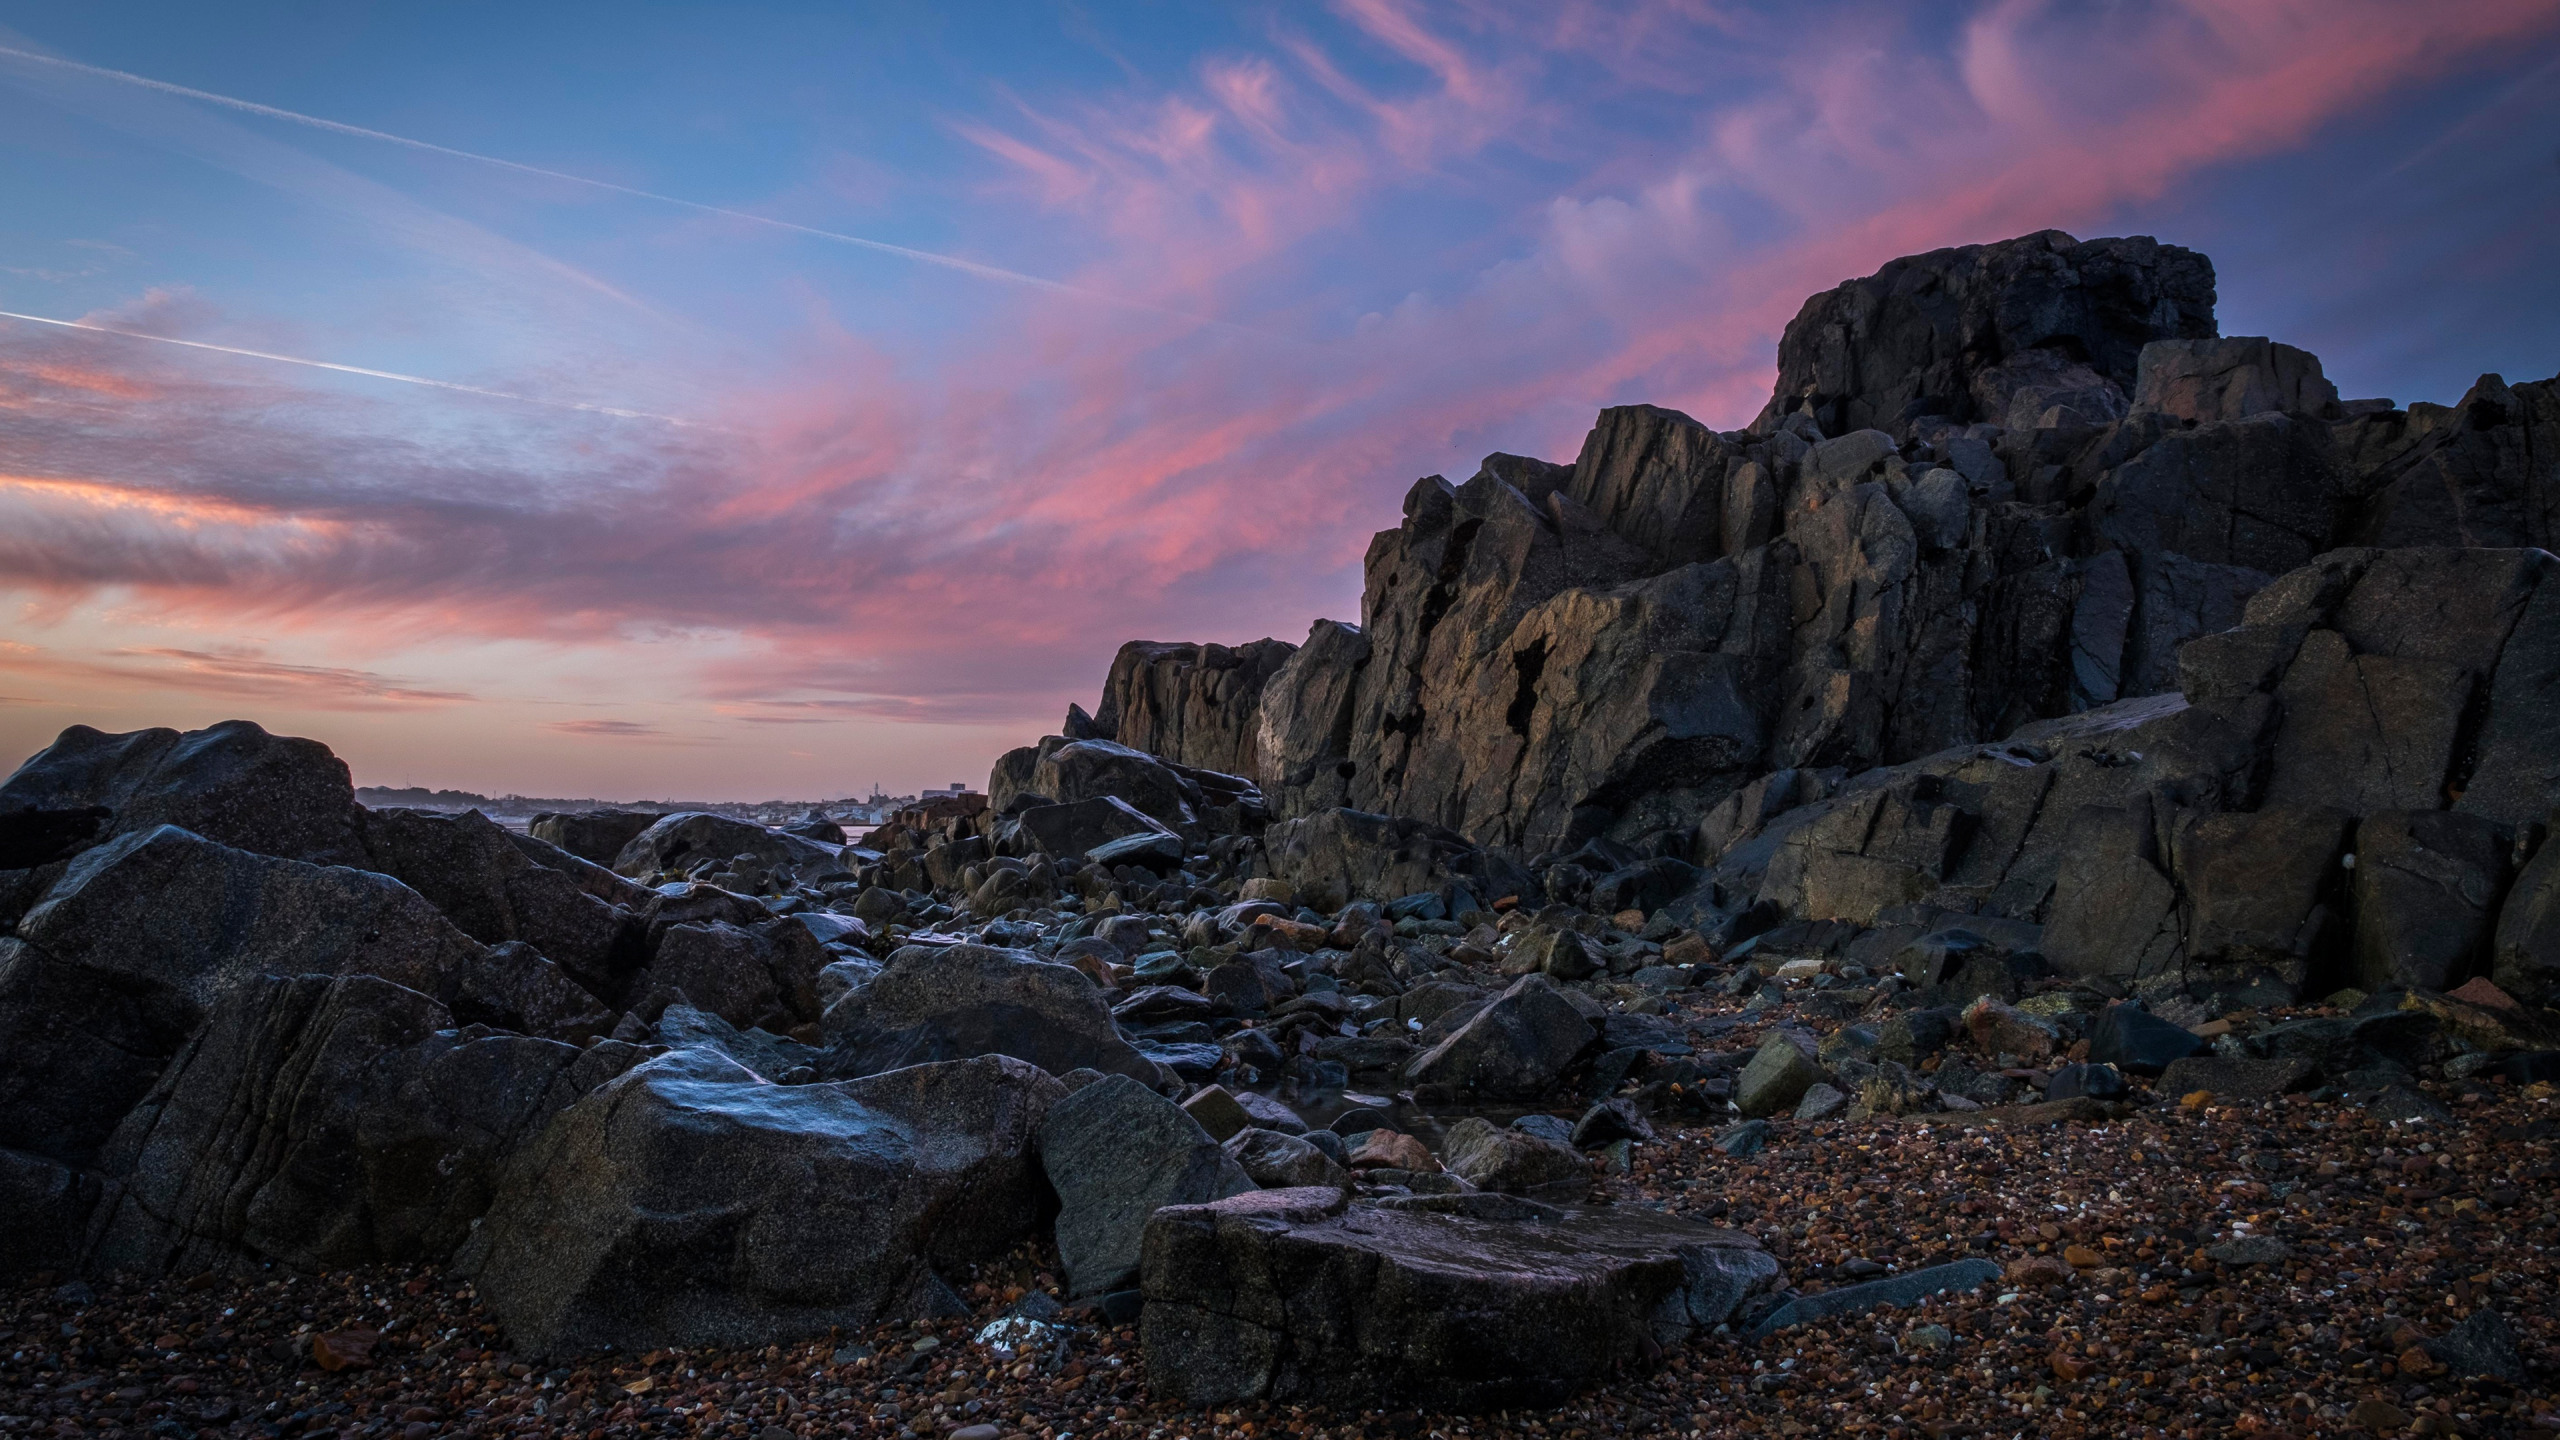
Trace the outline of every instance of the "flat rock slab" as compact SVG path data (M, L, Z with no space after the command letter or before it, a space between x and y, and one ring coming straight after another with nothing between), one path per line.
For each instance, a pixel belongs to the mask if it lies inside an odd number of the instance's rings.
M1798 1324L1887 1306L1907 1306L1933 1294L1969 1291L2002 1276L2001 1266L1987 1259L1968 1259L1792 1299L1771 1313L1751 1333L1754 1340Z
M1554 1208L1509 1195L1463 1194L1385 1203L1349 1203L1337 1190L1271 1190L1155 1212L1144 1239L1142 1341L1151 1384L1191 1404L1267 1398L1285 1402L1465 1409L1557 1403L1652 1344L1669 1345L1729 1320L1747 1298L1778 1283L1778 1264L1745 1236L1644 1210Z

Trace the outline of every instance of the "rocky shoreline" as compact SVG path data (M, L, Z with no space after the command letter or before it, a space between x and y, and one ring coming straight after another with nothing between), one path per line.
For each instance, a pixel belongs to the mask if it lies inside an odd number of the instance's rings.
M365 808L326 747L234 722L197 732L71 730L0 785L0 1280L18 1282L0 1430L428 1437L439 1433L1145 1435L1222 1432L2182 1433L2551 1431L2552 1090L2560 1075L2560 585L2560 383L2483 380L2457 408L2340 400L2304 351L2215 334L2210 263L2173 245L2046 234L1908 259L1810 300L1781 345L1778 393L1749 430L1720 433L1653 406L1605 411L1574 465L1496 455L1464 486L1424 479L1371 549L1361 625L1319 621L1304 645L1124 647L1095 710L996 762L986 793L929 800L862 837L699 814L547 814L518 834L475 814Z

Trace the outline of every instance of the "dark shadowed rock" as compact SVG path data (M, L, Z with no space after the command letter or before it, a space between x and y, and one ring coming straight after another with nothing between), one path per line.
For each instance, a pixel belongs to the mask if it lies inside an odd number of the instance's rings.
M2459 1377L2486 1376L2508 1381L2521 1381L2528 1374L2512 1325L2496 1310L2483 1306L2441 1337L2422 1343L2428 1354Z
M9 1149L0 1149L0 1275L15 1281L40 1270L61 1273L76 1264L91 1215L103 1189L99 1176L52 1159Z
M486 962L487 952L415 892L388 877L353 869L312 865L228 848L171 825L118 837L81 855L19 924L19 936L55 960L145 985L201 1012L223 989L259 974L370 974L437 996L449 994L463 972Z
M1478 906L1528 891L1528 876L1499 857L1482 852L1456 833L1416 820L1347 809L1336 809L1273 824L1263 834L1272 874L1291 885L1300 902L1328 912L1358 899L1395 900L1421 893L1440 893L1463 887Z
M530 835L581 859L609 868L627 845L660 819L656 812L606 809L580 812L547 812L533 816L527 827Z
M2005 423L2006 414L1977 415L1975 381L1983 371L2019 353L2046 349L2076 356L2118 387L2133 387L2144 347L2154 340L2213 337L2214 273L2206 256L2141 237L2080 242L2055 230L2000 243L1941 250L1893 261L1875 275L1813 296L1788 326L1780 347L1778 381L1763 426L1805 406L1830 435L1930 415Z
M1197 1204L1251 1191L1256 1185L1239 1163L1179 1106L1124 1076L1109 1076L1080 1088L1053 1107L1041 1126L1038 1141L1042 1164L1060 1203L1055 1234L1071 1295L1089 1296L1124 1288L1138 1274L1142 1239L1150 1216L1163 1206Z
M1669 1346L1729 1320L1745 1300L1777 1281L1778 1265L1744 1236L1634 1209L1566 1210L1491 1194L1421 1197L1400 1207L1347 1203L1339 1190L1272 1191L1159 1211L1146 1230L1142 1338L1151 1384L1194 1405L1256 1400L1354 1407L1388 1405L1462 1409L1556 1403L1652 1346Z
M2560 996L2560 847L2546 839L2517 877L2501 907L2495 934L2493 980L2506 992L2527 1003L2547 1003Z
M2318 1068L2309 1060L2298 1057L2266 1059L2216 1056L2192 1056L2172 1061L2162 1073L2157 1088L2162 1095L2181 1096L2203 1090L2225 1100L2262 1101L2309 1088L2319 1077Z
M28 870L72 857L104 837L115 813L103 804L60 809L24 808L0 811L0 870Z
M1410 1062L1405 1077L1414 1084L1438 1084L1490 1098L1530 1098L1549 1090L1592 1042L1596 1029L1543 975L1524 975L1441 1042Z
M2481 816L2441 810L2386 811L2366 816L2356 830L2354 961L2357 982L2369 990L2397 984L2446 991L2476 970L2487 971L2498 901L2505 895L2511 840L2506 828Z
M842 1077L873 1074L903 1066L982 1055L1010 1055L1058 1075L1082 1068L1158 1083L1162 1072L1120 1033L1100 992L1084 972L1021 952L967 944L944 947L907 946L894 953L880 975L830 1008L822 1022L830 1044L821 1072Z
M1041 851L1068 865L1080 864L1094 851L1128 839L1171 843L1173 861L1178 864L1184 847L1179 836L1119 797L1106 795L1064 804L1035 806L1019 813L1021 827Z
M73 725L0 784L0 812L104 807L111 812L106 834L127 834L171 824L237 849L320 864L363 865L366 861L348 767L319 742L272 735L249 721L227 721L200 731L146 730L113 735Z
M453 813L405 809L363 811L364 837L371 860L366 867L394 877L429 900L467 934L487 944L522 941L573 974L599 979L611 975L628 958L635 939L630 914L592 892L575 857L566 857L563 869L541 865L503 828L476 811ZM611 895L630 907L647 903L648 892L606 872Z
M942 1273L1002 1253L1036 1225L1044 1198L1032 1137L1062 1091L1057 1081L1018 1061L988 1056L829 1084L771 1086L714 1051L677 1050L628 1071L561 1113L514 1161L464 1263L513 1341L532 1354L784 1341L882 1320L965 1313Z
M2001 1278L1998 1262L1976 1258L1923 1268L1904 1275L1847 1286L1789 1300L1756 1325L1751 1333L1756 1339L1796 1325L1846 1314L1858 1314L1884 1306L1907 1307L1930 1295L1971 1290Z
M371 976L259 977L224 994L201 1032L118 1130L101 1165L120 1182L107 1201L90 1261L96 1268L160 1274L274 1259L304 1270L390 1262L439 1261L454 1253L490 1201L500 1165L511 1149L571 1100L639 1057L632 1047L607 1042L588 1050L522 1036L456 1031L450 1013L426 996Z
M1591 1164L1568 1143L1511 1127L1497 1127L1480 1117L1469 1116L1449 1128L1442 1145L1441 1158L1446 1169L1480 1190L1519 1192L1559 1183L1588 1179Z
M2088 1058L2090 1062L2111 1064L2128 1073L2158 1076L2173 1062L2196 1054L2206 1046L2202 1038L2132 1002L2107 1005L2090 1028Z
M707 812L687 812L663 816L626 844L613 860L610 868L627 877L646 878L659 872L686 872L705 860L726 862L745 854L770 867L788 866L824 869L840 866L839 848Z
M90 1165L123 1116L146 1094L168 1060L181 1048L202 1013L198 1006L156 981L59 961L17 939L0 938L0 1147L81 1166Z

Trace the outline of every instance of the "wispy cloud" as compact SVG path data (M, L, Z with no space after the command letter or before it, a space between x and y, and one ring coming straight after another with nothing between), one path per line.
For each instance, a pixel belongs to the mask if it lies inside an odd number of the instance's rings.
M0 649L0 673L119 691L182 691L190 694L316 710L407 710L457 705L475 698L466 692L433 688L368 670L277 661L251 648L192 649L172 647L133 647L113 649L96 656L67 655L24 644Z
M666 733L657 726L639 722L610 719L579 719L549 723L544 728L561 734L608 739L667 739Z
M780 356L703 407L714 428L677 434L573 413L493 416L299 388L62 333L0 332L0 584L52 598L132 594L187 620L242 616L278 633L551 644L627 656L652 643L697 645L669 697L722 724L1044 724L1091 690L1112 647L1127 637L1250 639L1356 606L1362 548L1416 474L1498 448L1569 457L1596 407L1642 398L1738 425L1766 398L1776 334L1806 295L1907 252L2056 226L2089 232L2193 179L2294 147L2393 92L2551 35L2560 15L2547 0L2473 0L2436 7L2423 27L2388 0L2168 0L2095 9L2003 0L1932 12L1869 2L1769 11L1702 3L1446 4L1345 0L1331 13L1284 13L1261 38L1104 91L1018 85L948 123L984 160L965 182L1056 236L1060 283L1143 302L1102 316L1077 296L1017 285L989 315L939 336L930 362L814 300ZM524 246L437 225L432 234L507 275L541 270ZM380 198L246 142L225 151L247 167ZM664 741L658 726L600 719L551 724L553 735ZM1307 338L1283 347L1182 318L1206 312ZM175 653L114 661L197 683ZM377 676L372 703L425 703Z

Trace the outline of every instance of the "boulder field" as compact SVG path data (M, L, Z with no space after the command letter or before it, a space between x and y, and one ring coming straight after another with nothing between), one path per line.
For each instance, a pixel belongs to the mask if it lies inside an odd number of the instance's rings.
M1650 405L1605 410L1572 464L1495 454L1463 485L1426 477L1370 548L1361 623L1318 621L1304 644L1125 646L1094 709L996 762L985 794L933 799L848 844L823 824L778 831L709 814L543 816L521 834L477 814L364 808L327 748L236 721L194 732L69 730L0 786L0 1271L74 1286L409 1265L465 1276L512 1351L530 1358L809 1344L889 1322L949 1326L1027 1246L1053 1274L987 1346L1068 1345L1078 1324L1132 1325L1155 1394L1200 1405L1549 1407L1672 1353L2035 1279L1978 1253L1907 1271L1793 1269L1785 1229L1727 1227L1736 1207L1701 1190L1627 1203L1649 1149L1744 1158L1840 1126L2114 1123L2164 1104L2348 1105L2381 1123L2435 1124L2447 1086L2560 1080L2560 621L2560 382L2481 381L2454 407L2341 399L2306 352L2216 332L2211 264L2175 245L2046 234L1908 258L1808 301L1780 344L1777 392L1751 427L1724 433Z

